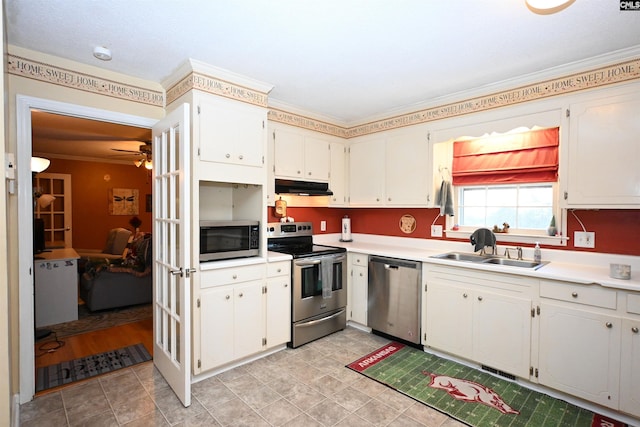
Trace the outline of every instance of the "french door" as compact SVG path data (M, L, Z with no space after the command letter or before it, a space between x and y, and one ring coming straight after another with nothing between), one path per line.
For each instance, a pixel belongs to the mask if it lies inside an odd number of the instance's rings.
M72 211L71 174L47 173L43 172L35 175L34 186L34 196L36 200L34 208L34 214L36 218L40 218L44 220L45 228L45 245L47 249L58 248L72 248Z
M152 130L154 220L153 233L154 280L153 293L154 317L154 363L185 407L190 406L191 400L190 388L191 358L191 315L190 311L191 297L191 244L189 207L191 190L190 158L189 104L183 104L154 126Z

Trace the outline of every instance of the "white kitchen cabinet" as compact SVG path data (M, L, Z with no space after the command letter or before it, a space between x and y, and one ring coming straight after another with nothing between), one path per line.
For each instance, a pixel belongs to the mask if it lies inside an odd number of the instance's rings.
M346 181L346 149L343 143L337 142L330 142L330 165L329 188L334 194L330 197L329 206L344 206L347 204Z
M396 134L387 138L385 150L386 154L385 171L385 203L389 206L399 205L408 206L429 206L431 201L431 180L432 169L429 151L430 147L425 132L418 132L414 131Z
M352 253L348 253L348 261L350 269L348 289L349 320L365 326L367 325L368 284L368 257L366 254Z
M640 92L636 91L627 94L572 104L570 108L569 139L564 173L567 177L564 187L564 202L567 207L637 207L640 203L640 169L637 164L640 157L640 145L637 140L640 133Z
M424 326L423 344L430 347L476 362L491 368L524 378L528 378L531 358L532 301L531 297L534 281L524 277L499 274L488 274L471 270L436 267L431 267L423 271L426 275L426 290L423 316L426 320Z
M196 92L193 96L194 108L194 139L193 143L196 157L199 164L196 170L199 180L258 184L263 185L266 180L266 170L265 166L266 156L267 132L266 128L267 112L265 108L205 93Z
M618 409L620 369L621 320L615 311L617 303L615 290L604 289L597 285L580 285L542 280L540 284L541 299L539 321L539 382L544 385L614 409Z
M640 318L622 318L621 357L620 392L620 410L640 418Z
M301 180L327 182L329 179L330 159L329 142L319 137L308 135L303 130L295 129L284 129L278 128L273 130L274 143L274 169L276 178L287 178Z
M364 139L349 145L349 205L354 206L417 206L424 207L432 205L432 168L429 143L425 131L405 131L393 132L383 138Z
M384 204L385 179L384 175L385 167L385 139L379 138L374 139L370 139L354 143L349 146L349 206L380 206Z
M291 266L290 260L285 262L271 263L267 264L266 299L266 347L271 347L289 342L291 333L291 288L290 284L291 278L290 272Z

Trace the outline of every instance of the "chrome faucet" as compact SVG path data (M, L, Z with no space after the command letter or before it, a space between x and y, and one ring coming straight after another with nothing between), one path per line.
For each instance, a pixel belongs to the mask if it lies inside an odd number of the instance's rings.
M523 256L522 247L519 246L514 248L508 247L505 248L505 254L509 260L510 258L511 260L510 251L511 250L516 250L517 256L517 260L522 260L523 258Z

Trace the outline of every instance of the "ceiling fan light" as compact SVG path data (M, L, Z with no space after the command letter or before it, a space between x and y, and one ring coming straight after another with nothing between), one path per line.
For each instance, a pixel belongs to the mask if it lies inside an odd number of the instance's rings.
M147 160L143 163L145 164L145 168L149 170L152 170L153 166L151 161L149 160Z
M135 166L139 168L143 163L145 161L141 159L138 160L136 160L133 162Z
M49 167L50 164L50 160L45 158L39 157L31 157L31 171L34 173L39 173L45 170Z
M556 13L570 6L576 0L525 0L527 7L533 12L539 14L544 14L544 15Z

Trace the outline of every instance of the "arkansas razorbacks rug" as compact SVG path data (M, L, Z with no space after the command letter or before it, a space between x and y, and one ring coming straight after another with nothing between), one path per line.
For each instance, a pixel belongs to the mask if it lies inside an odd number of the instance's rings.
M398 391L418 401L472 426L515 426L545 427L560 426L594 426L623 427L625 424L544 394L523 387L518 384L396 342L393 342L351 363L347 367Z

